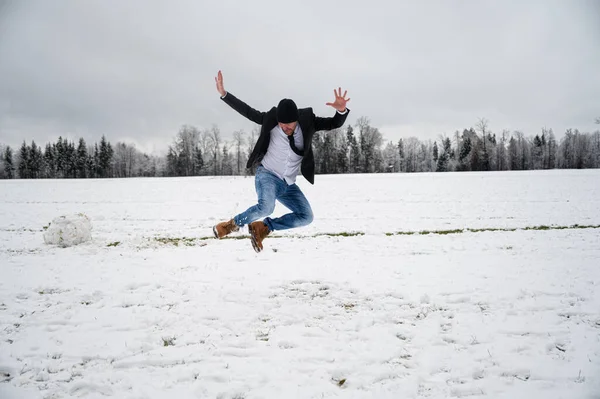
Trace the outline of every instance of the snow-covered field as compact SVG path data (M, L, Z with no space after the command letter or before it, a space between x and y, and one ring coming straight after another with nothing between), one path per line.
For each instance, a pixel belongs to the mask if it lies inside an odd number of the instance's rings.
M244 230L234 235L243 239L212 240L210 227L255 203L253 177L183 178L161 179L0 181L0 398L335 398L600 398L600 170L524 172L317 176L313 187L300 177L299 182L312 204L316 220L308 227L274 234L266 239L264 252L255 254ZM44 229L56 216L86 214L92 225L91 241L65 248L44 244ZM278 204L275 214L286 211Z

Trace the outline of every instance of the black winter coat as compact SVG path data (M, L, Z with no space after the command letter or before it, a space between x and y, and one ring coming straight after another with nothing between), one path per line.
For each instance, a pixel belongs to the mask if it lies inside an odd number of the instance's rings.
M304 155L301 166L301 172L307 181L314 185L314 158L312 148L312 140L315 132L332 130L341 127L344 123L350 111L349 108L343 115L336 111L333 117L316 117L311 107L298 109L299 116L298 121L303 134L304 144ZM256 143L246 165L247 168L253 168L259 164L266 153L270 142L270 132L278 124L276 116L276 107L272 107L269 111L265 112L258 111L237 98L229 92L221 99L243 116L261 126L261 131Z

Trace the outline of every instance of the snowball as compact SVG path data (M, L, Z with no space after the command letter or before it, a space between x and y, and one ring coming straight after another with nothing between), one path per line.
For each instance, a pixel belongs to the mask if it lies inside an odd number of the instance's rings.
M90 219L85 215L80 213L74 215L62 216L55 218L49 225L44 234L44 240L46 244L53 245L57 245L61 247L68 247L82 243L91 240L91 224Z

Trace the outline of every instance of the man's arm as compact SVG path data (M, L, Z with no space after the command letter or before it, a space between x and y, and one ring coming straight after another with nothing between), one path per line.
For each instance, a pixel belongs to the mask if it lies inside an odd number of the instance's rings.
M346 99L347 90L342 97L341 92L341 88L339 88L337 92L334 88L335 100L333 103L326 103L326 105L331 106L337 110L336 114L332 117L325 118L323 117L315 117L315 131L326 130L332 130L341 127L344 123L350 110L346 106L347 102L350 101L350 98Z
M220 98L226 103L243 116L252 121L258 124L263 124L265 113L256 110L237 98L232 94L228 92L224 89L222 74L220 70L215 78L217 89L221 96Z
M251 107L239 99L229 92L226 92L225 96L221 97L222 100L243 116L252 121L258 124L263 124L264 119L266 112L261 112Z
M348 108L343 112L337 111L333 117L315 117L315 131L332 130L340 127L344 124L350 110Z

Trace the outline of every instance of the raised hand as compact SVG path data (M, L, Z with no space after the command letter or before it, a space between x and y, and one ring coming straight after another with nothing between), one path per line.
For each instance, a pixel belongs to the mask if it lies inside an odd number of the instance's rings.
M225 95L226 93L223 83L223 78L221 70L219 70L218 73L217 77L215 77L216 87L218 92L220 93L221 97Z
M341 92L341 87L340 89L339 87L337 92L334 88L335 101L333 103L329 102L325 105L331 106L340 112L344 112L346 109L346 105L349 100L350 102L350 98L346 99L347 89L342 97Z

